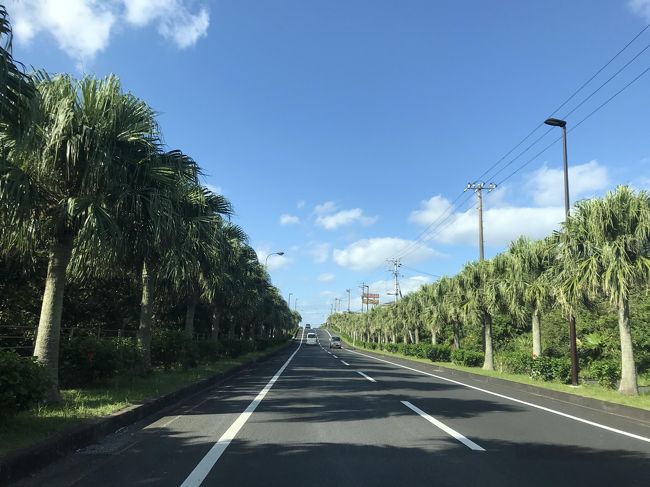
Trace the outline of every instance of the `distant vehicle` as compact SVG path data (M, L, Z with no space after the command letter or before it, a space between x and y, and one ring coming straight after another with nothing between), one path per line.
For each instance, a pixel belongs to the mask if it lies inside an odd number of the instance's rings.
M314 333L308 333L307 335L306 344L309 345L316 345L317 343L316 334Z
M306 324L305 327L305 329L311 329L311 325L310 324Z
M340 337L338 336L333 335L330 339L330 343L329 345L330 349L333 348L342 348L341 341Z

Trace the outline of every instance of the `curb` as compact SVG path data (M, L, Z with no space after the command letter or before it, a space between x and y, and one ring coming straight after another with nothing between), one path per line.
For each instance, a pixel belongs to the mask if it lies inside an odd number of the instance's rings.
M351 350L359 350L371 355L390 358L397 362L401 361L431 368L440 373L470 380L475 382L490 383L534 395L557 400L572 404L646 423L650 426L650 410L643 409L563 392L495 377L486 376L444 367L435 363L428 364L399 357L387 355L350 346Z
M262 356L178 389L164 395L139 404L133 405L106 416L84 420L79 424L63 430L44 440L33 445L16 451L0 459L0 485L6 485L11 481L15 481L33 472L74 451L96 442L121 428L129 425L145 418L224 380L233 376L252 365L263 362L279 354L294 345L293 340L274 352Z

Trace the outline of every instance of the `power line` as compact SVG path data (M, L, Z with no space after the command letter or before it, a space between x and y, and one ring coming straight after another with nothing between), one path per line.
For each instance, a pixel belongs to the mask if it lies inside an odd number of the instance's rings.
M434 274L424 271L412 268L403 264L402 263L402 268L421 274L424 274L433 277L437 278L441 278L442 276Z
M613 95L602 103L595 109L568 130L569 133L573 131L612 101L615 98L633 84L650 71L650 67L646 69L634 78ZM498 184L499 186L516 174L522 169L531 163L558 141L563 138L560 136L554 140L543 149L530 159L520 166L514 171L500 181Z
M456 209L456 204L463 196L464 192L458 195L450 204L448 208L432 222L413 240L400 251L399 258L403 258L413 253L425 239L431 239L435 234L440 233L443 225L453 216ZM615 60L650 27L650 23L645 26L611 58L583 83L548 116L552 116L560 110L588 85ZM650 43L632 58L569 112L565 117L573 113L597 93L624 70L644 52L650 48ZM477 182L489 173L533 135L545 123L541 122L518 143L478 177ZM493 178L501 173L513 164L550 133L551 128L536 139L498 171L489 177ZM507 176L497 184L500 185L540 156L561 138L554 140L522 165L518 169ZM625 86L572 128L570 132L599 110L639 78L644 75L645 71Z
M550 114L547 118L551 117L561 109L579 93L613 62L615 60L650 27L650 23L644 27L629 41L611 58L588 79L583 83L565 100L554 110ZM540 128L545 124L541 122L516 145L478 177L477 180L481 180L487 176L489 172L497 166L529 138ZM490 178L494 178L495 175L491 175ZM637 55L633 60L636 59Z

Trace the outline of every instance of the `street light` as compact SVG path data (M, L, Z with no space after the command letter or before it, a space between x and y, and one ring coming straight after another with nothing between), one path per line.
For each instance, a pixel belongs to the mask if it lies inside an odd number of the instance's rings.
M284 254L284 252L280 251L282 252L275 252L267 255L265 261L265 267L269 266L268 265L268 261L269 257L274 255L283 256Z
M290 310L291 304L291 297L293 293L289 293L288 306Z
M564 186L565 218L568 219L570 211L569 186L568 166L567 145L567 131L566 129L567 121L553 118L548 118L544 123L550 126L561 127L563 131L563 152L564 174ZM571 364L572 385L577 387L579 369L577 351L576 324L574 315L571 311L568 320L570 336Z

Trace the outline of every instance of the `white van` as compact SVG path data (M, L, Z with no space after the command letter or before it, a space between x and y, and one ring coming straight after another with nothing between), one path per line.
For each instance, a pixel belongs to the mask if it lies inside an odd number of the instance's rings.
M317 345L316 333L311 332L307 334L306 343L308 345Z

